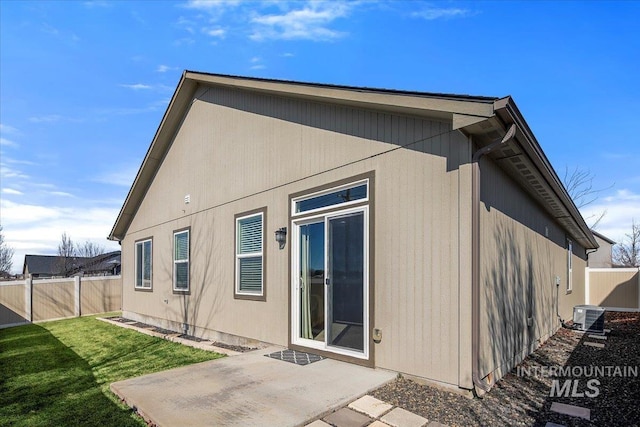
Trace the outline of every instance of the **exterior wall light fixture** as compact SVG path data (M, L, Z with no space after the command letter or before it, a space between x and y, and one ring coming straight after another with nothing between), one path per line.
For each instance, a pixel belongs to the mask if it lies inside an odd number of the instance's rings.
M275 239L277 243L278 241L279 247L279 249L283 249L285 247L286 243L287 228L283 227L275 231Z

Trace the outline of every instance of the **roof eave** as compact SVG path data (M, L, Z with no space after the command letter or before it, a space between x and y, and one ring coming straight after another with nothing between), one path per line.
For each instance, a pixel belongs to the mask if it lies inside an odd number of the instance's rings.
M507 127L514 123L516 124L518 130L516 138L520 145L537 168L567 211L580 232L571 236L588 249L595 249L599 247L590 229L556 173L530 128L511 97L505 97L495 101L494 105L495 113Z
M197 84L186 76L187 72L184 71L176 88L144 158L108 238L110 240L119 241L123 239L134 216L171 142L175 132L186 108L191 100Z
M185 70L182 75L127 196L108 238L119 242L123 239L151 182L171 143L179 124L199 85L234 87L238 89L313 100L319 102L329 102L366 108L440 117L449 121L457 116L483 119L493 115L493 102L498 98L463 95L440 94L400 91L272 80L203 73Z

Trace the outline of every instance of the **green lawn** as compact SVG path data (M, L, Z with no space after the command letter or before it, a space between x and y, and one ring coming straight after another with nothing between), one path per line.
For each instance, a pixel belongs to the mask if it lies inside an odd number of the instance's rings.
M145 426L141 419L136 416L109 391L109 383L141 375L217 358L222 355L192 348L108 324L93 317L83 317L16 327L0 330L0 425L31 426Z

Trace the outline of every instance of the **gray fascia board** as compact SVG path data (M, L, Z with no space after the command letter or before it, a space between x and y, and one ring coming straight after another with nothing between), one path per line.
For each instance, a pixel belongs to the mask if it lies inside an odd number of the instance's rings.
M519 130L517 138L522 148L526 153L549 184L556 195L565 207L573 220L578 227L583 233L584 240L578 236L572 236L584 245L586 249L595 249L599 247L591 231L584 220L578 209L566 190L528 125L511 97L510 96L497 100L494 104L496 113L505 123L516 123Z

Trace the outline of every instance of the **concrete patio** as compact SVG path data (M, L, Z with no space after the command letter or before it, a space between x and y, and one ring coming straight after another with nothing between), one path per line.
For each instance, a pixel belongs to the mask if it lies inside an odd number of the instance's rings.
M359 397L393 379L397 375L390 371L376 370L334 360L326 359L302 366L264 356L283 349L279 347L270 347L265 349L113 383L111 389L148 421L160 426L299 426L348 404Z

